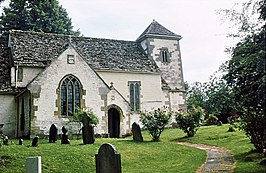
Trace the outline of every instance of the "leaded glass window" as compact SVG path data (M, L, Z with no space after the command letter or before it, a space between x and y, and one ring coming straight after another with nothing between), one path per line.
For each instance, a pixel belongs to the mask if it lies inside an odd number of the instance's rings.
M140 83L139 81L135 81L131 82L130 80L129 85L130 97L130 101L131 111L139 111L140 107Z
M73 113L77 112L79 107L80 107L80 95L81 87L80 83L78 79L72 75L68 75L62 80L60 88L61 92L61 114L64 116L69 116L73 115Z

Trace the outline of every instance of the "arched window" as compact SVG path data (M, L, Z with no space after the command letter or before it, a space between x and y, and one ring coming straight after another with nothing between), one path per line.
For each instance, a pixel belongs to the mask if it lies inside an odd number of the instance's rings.
M76 77L72 75L67 75L61 82L60 88L61 102L61 115L65 116L69 116L73 115L73 113L77 112L79 107L80 107L81 88L81 85L79 81Z

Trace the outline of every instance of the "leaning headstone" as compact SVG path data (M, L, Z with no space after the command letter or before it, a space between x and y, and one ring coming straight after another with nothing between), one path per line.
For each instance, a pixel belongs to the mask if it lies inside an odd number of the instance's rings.
M23 145L23 139L20 138L19 141L19 145Z
M90 119L91 121L90 117L89 117L86 115L84 115L82 119L83 126L82 128L82 132L83 144L93 144L95 142L94 131L93 127L94 126L90 125Z
M143 142L143 138L140 127L135 121L132 125L133 140L141 142Z
M42 172L41 165L41 157L39 156L37 157L30 157L26 159L26 173L40 173Z
M32 141L32 147L37 147L38 145L39 136L35 136Z
M66 134L67 132L67 130L63 125L62 130L62 134L63 132L61 139L61 144L70 144L70 142L68 138L68 135Z
M118 153L117 152L115 148L112 144L107 143L102 145L101 146L98 151L98 154L95 155L96 161L96 173L121 173L121 155Z
M8 145L8 139L9 141L8 137L9 136L3 136L3 145Z
M55 124L52 124L49 131L49 143L55 143L55 142L57 139L57 132L58 130Z

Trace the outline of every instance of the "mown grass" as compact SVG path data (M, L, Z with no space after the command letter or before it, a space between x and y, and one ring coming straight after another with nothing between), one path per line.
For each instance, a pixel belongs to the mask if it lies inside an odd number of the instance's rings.
M251 144L249 139L245 135L242 131L237 130L234 132L228 132L229 125L225 125L221 126L206 126L199 128L195 136L191 138L185 138L181 136L175 139L181 141L195 143L200 143L204 144L217 146L226 148L230 150L234 156L236 161L236 167L234 171L236 173L266 173L266 167L259 164L259 163L263 158L263 154L255 151L253 144Z
M258 164L263 158L262 154L254 152L254 148L249 139L241 131L231 132L227 132L229 125L221 126L208 126L199 128L197 134L191 138L184 138L185 134L181 131L177 129L167 129L162 133L160 142L151 142L151 138L148 133L144 130L143 135L145 142L141 143L132 141L132 137L121 139L117 139L97 138L95 144L91 145L82 145L82 140L71 140L71 145L61 145L59 140L54 144L49 144L47 140L40 140L39 147L30 147L32 141L26 140L23 146L17 145L19 140L11 140L10 145L1 147L0 152L0 157L5 156L0 163L0 173L18 173L25 172L25 163L27 157L38 156L42 156L42 168L44 173L49 173L53 172L60 173L64 173L95 172L95 155L98 151L99 147L104 143L109 143L113 144L121 155L122 161L122 172L129 173L156 173L167 172L194 173L200 165L205 162L206 153L200 150L188 147L177 145L176 142L181 141L196 143L200 143L222 147L229 149L235 157L237 164L234 172L239 173L266 173L265 167Z
M163 137L161 142L150 142L151 140L150 136L144 131L144 140L147 141L142 143L138 142L133 142L131 137L123 139L96 139L95 144L89 145L82 145L82 140L71 140L71 145L61 145L59 140L54 144L49 144L47 140L40 140L38 147L30 147L32 141L25 140L23 146L19 146L17 140L11 140L9 146L3 146L0 150L0 156L5 156L5 161L0 163L0 173L20 173L25 172L25 163L27 157L37 156L41 156L42 162L42 168L44 173L56 172L57 173L64 173L95 172L95 155L98 151L99 147L104 143L109 143L113 144L121 155L122 161L122 172L128 173L170 172L168 173L177 172L188 173L195 172L200 165L205 161L206 154L200 150L177 145L174 141L170 143L167 136Z

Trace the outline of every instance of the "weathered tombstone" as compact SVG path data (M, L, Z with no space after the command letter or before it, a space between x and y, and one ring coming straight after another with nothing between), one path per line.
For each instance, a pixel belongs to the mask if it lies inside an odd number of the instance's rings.
M30 157L26 159L26 173L40 173L42 172L41 165L41 157L39 156L37 157Z
M133 140L141 142L143 142L143 139L140 127L135 121L132 125Z
M38 145L39 136L35 136L32 141L32 147L37 147Z
M55 143L55 142L57 139L57 132L58 130L55 124L52 124L49 131L49 143Z
M218 121L217 124L217 126L222 126L222 121Z
M19 141L19 145L23 145L23 139L20 138Z
M66 132L67 134L67 130L63 125L62 130L63 133L61 139L61 144L70 144L70 142L68 138L68 134L67 136Z
M98 151L98 154L95 155L96 161L96 173L121 173L121 155L118 153L117 152L115 148L112 144L107 143L102 145L101 146Z
M8 145L8 139L9 141L8 137L9 136L3 136L3 145Z
M90 119L91 121L90 117L89 117L86 115L84 115L82 119L83 126L82 128L82 132L83 144L93 144L95 141L94 133L94 129L92 125L90 125Z

